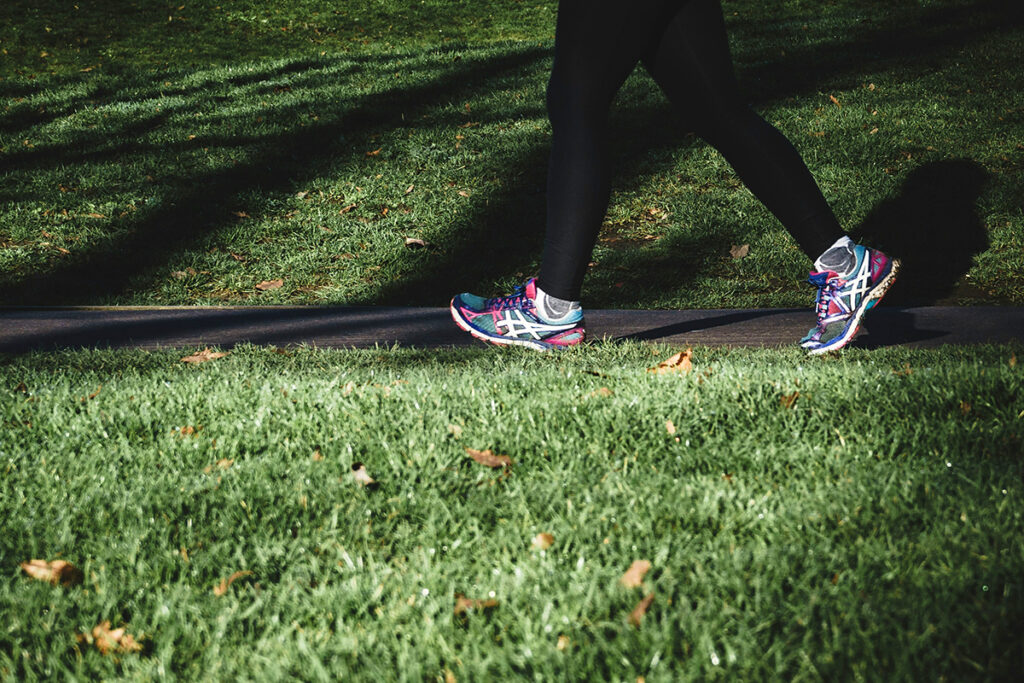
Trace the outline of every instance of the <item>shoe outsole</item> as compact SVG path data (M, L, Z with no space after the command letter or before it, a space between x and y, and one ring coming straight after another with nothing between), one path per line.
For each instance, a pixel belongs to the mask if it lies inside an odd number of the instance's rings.
M462 330L467 332L475 338L488 343L499 346L523 346L539 352L545 352L562 348L556 345L537 340L529 340L492 336L476 328L463 318L456 307L453 299L450 305L450 313L455 324Z
M851 322L841 335L826 343L810 349L808 355L820 355L843 348L852 340L859 330L860 324L866 312L875 306L885 294L894 282L901 266L900 259L892 259L889 273L866 297L861 306L856 309Z

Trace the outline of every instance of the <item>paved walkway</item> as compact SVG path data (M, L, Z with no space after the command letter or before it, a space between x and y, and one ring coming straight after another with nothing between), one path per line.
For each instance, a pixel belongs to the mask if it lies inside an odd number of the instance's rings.
M231 346L244 342L280 346L304 344L330 348L372 347L376 344L430 347L481 344L455 327L446 308L338 307L306 307L124 308L0 308L0 351L17 353L37 349L89 347L136 348ZM753 309L745 310L587 310L588 338L639 339L682 345L765 346L790 345L813 324L813 312L808 309ZM868 348L894 345L917 346L1024 341L1024 307L883 307L871 313L854 345Z

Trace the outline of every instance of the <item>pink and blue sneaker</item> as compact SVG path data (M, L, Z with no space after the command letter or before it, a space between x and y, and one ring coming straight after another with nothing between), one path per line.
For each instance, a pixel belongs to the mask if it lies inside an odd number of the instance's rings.
M817 323L800 342L801 346L807 349L812 356L843 348L855 336L865 313L875 307L894 282L900 266L899 259L892 259L880 251L857 245L851 245L851 267L847 273L840 274L832 270L824 269L811 273L807 281L817 287L816 306Z
M560 317L544 316L542 303L538 306L538 298L543 296L537 287L535 278L531 278L523 285L515 288L512 295L487 299L468 293L459 294L452 299L450 307L452 318L459 327L478 339L498 345L522 345L541 351L564 348L578 344L585 339L583 311L577 303Z

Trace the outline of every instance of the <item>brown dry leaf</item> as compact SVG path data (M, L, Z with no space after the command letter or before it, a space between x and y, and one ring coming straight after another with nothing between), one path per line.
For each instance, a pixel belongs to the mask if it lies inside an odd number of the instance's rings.
M750 248L749 244L745 244L741 245L733 245L730 249L730 254L733 259L741 259L746 257L749 253Z
M454 674L451 670L446 668L444 672L444 677L445 683L457 683L457 679Z
M222 458L215 463L204 468L204 473L210 474L216 469L225 470L229 469L234 463L234 459Z
M468 192L464 190L460 190L459 192L458 190L458 194L463 197L468 197L470 196L469 192Z
M405 237L405 246L409 248L425 248L431 246L431 243L425 240L419 238Z
M382 148L376 148L378 149L366 152L366 157L371 157L378 156L382 150Z
M138 639L127 633L125 627L111 630L109 621L103 621L92 629L90 633L80 634L77 638L79 642L86 642L93 645L104 655L111 653L119 653L124 654L141 651L142 647Z
M1009 365L1011 368L1015 368L1017 364L1017 358L1015 354L1012 354L1008 361Z
M494 468L506 468L512 466L512 461L510 457L506 455L496 455L489 449L481 451L466 447L465 452L476 462L487 467Z
M893 373L897 376L909 376L913 372L909 363L905 363L903 369L899 370L894 370Z
M830 101L837 106L837 107L842 108L842 106L838 99L833 95L830 94L829 97Z
M689 373L692 369L692 348L689 348L676 354L652 368L648 368L648 372L652 372L656 374L663 374L680 372L685 373Z
M193 436L204 428L200 425L199 427L194 427L190 425L186 425L179 429L171 430L176 433L181 437L189 436Z
M244 211L234 211L236 212L232 212L236 217L243 218L247 218L251 217Z
M460 593L455 593L455 605L453 609L455 615L463 615L472 610L477 610L481 611L494 608L499 604L497 600L493 599L471 599L466 597Z
M67 561L61 560L48 561L37 559L33 559L20 564L21 569L27 574L35 579L48 582L55 585L72 586L82 582L84 577L82 572Z
M557 642L556 647L559 651L563 651L569 647L570 643L570 639L564 635L559 635Z
M102 388L102 384L100 384L95 392L92 393L87 396L82 398L83 403L96 398L100 393Z
M21 393L26 394L28 393L28 389L27 385L23 382L19 382L19 384L15 387L15 391Z
M297 199L303 199L309 194L308 191L301 191L296 193L296 195L295 195Z
M233 573L227 578L220 581L213 589L214 594L219 597L225 594L232 583L239 578L250 575L254 572L246 570L247 571L237 571Z
M209 346L203 350L192 355L181 358L181 362L197 364L224 357L229 354L226 352L214 352Z
M780 397L780 405L784 408L788 409L792 408L800 394L799 395L799 391L794 391L793 393L788 395L784 395Z
M601 387L587 394L586 398L605 398L610 397L614 395L613 391L606 387Z
M410 194L413 190L415 185L411 184L404 192L403 194L406 195Z
M353 478L362 486L370 486L376 483L374 479L369 476L367 472L364 464L360 462L352 463L351 469Z
M531 540L531 549L541 551L548 549L554 544L554 537L549 533L539 533Z
M620 584L627 588L641 587L644 576L651 569L651 563L646 560L635 560L620 579Z
M463 429L461 426L454 424L448 424L448 431L455 439L459 439L463 433Z
M666 430L669 435L676 435L676 428L672 420L666 420L665 425Z
M283 287L283 279L278 279L274 280L270 280L261 282L256 285L256 289L262 291L267 291L277 289Z
M972 411L972 407L970 403L966 401L960 401L959 406L960 411L962 415L966 416Z
M653 601L655 596L655 593L650 593L641 600L634 608L631 612L628 619L630 624L636 627L639 627L643 618Z
M324 457L319 449L316 449L312 455L312 459L315 461L320 461L324 460Z
M102 214L93 212L94 213L88 213L87 216L91 218L97 219L101 219L106 218L106 216Z

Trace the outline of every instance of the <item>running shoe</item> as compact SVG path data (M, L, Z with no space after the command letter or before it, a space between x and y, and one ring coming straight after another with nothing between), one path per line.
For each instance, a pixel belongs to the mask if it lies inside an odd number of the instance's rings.
M585 336L582 310L577 305L560 319L545 319L539 311L537 303L538 293L535 278L531 278L523 285L515 288L512 295L487 299L468 293L459 294L452 299L450 307L452 318L459 327L478 339L498 345L516 345L525 346L541 351L565 348L582 342Z
M900 264L899 259L892 259L880 251L857 245L852 248L856 263L850 274L843 276L831 270L811 272L808 281L817 288L816 305L817 323L799 343L813 356L842 348L855 336L865 313L875 307L895 280Z

